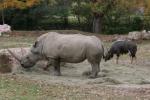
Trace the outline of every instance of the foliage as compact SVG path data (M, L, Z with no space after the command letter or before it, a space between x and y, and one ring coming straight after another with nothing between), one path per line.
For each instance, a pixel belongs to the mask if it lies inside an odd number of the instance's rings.
M92 24L92 18L93 20L92 16L92 12L91 5L88 0L74 0L72 4L71 10L71 14L75 16L78 20L77 20L80 27L81 25L83 30L84 29L88 31L91 31L91 28L90 28Z
M91 7L93 12L101 14L106 13L107 13L107 11L111 10L108 8L112 8L110 7L115 5L112 4L117 0L92 0L97 2L91 3Z
M0 7L1 8L19 8L23 9L27 7L31 7L36 4L40 3L40 0L1 0Z
M105 33L127 33L130 31L146 29L150 28L149 22L150 18L149 19L150 11L150 0L1 0L0 3L0 7L6 9L4 10L5 18L5 22L11 25L13 29L24 30L35 30L49 29L47 30L54 29L75 29L87 31L91 31L92 30L93 18L94 18L93 13L96 13L103 16L102 22L102 31ZM96 4L92 2L97 1ZM1 21L0 21L1 24L3 22Z

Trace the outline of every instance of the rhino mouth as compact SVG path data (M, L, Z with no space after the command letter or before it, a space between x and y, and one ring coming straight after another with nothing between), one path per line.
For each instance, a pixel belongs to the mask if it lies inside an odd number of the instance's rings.
M24 61L24 63L20 62L21 66L24 68L30 68L34 66L36 64L34 63L29 60L29 61L25 63Z
M20 65L24 68L30 68L34 66L35 65L28 65L22 64Z
M24 68L30 68L32 66L27 66L23 64L20 65Z

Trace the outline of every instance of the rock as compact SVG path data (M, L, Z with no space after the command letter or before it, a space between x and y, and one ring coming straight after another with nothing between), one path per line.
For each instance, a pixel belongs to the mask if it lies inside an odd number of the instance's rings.
M146 32L143 34L143 39L146 40L150 40L150 31Z
M129 32L128 37L128 39L134 40L138 40L143 39L143 35L142 32L135 31L133 32Z
M20 64L10 53L10 51L9 53L7 49L1 49L0 52L0 56L1 62L0 60L0 65L4 65L5 64L6 66L0 66L3 68L0 69L1 71L0 72L5 73L5 72L8 73L6 72L16 73L21 71L22 69L21 65ZM16 55L17 55L18 58L20 58L24 56L29 52L29 48L9 48L9 50L10 50ZM5 59L3 62L2 57L5 57ZM5 63L5 60L9 60L7 61L6 62L8 62L6 65ZM8 65L10 66L8 68L7 64ZM10 71L5 70L7 69Z
M8 32L9 34L11 31L11 26L6 24L2 24L4 25L0 25L0 36L4 35L3 34L7 36L9 36Z
M128 39L135 40L149 40L150 38L150 31L146 32L148 31L144 30L140 32L140 31L129 32L128 37Z

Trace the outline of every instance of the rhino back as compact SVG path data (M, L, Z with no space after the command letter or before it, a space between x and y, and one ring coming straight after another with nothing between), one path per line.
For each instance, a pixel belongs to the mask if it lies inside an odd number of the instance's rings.
M44 41L43 48L45 55L51 58L55 58L60 57L62 61L71 62L79 62L85 60L87 56L89 56L95 54L100 54L102 52L101 49L102 48L101 45L101 41L97 38L94 36L87 36L79 34L72 34L68 35L64 34L57 34L53 35L49 34Z

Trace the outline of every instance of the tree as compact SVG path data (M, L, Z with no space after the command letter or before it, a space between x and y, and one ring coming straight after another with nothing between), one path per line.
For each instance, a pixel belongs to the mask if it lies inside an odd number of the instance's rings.
M92 4L91 8L93 13L93 32L97 33L101 33L103 26L103 21L105 16L108 15L109 12L114 12L114 10L118 10L119 12L119 10L125 12L125 14L132 15L137 15L137 16L141 14L145 15L150 13L150 0L91 0L91 6Z
M102 31L102 27L103 19L105 15L106 14L111 10L114 5L113 5L115 1L116 0L91 0L92 4L91 2L91 6L93 15L93 32L96 33L101 33Z
M91 9L90 0L73 0L71 12L73 13L71 13L74 17L75 15L78 21L78 24L81 30L83 28L89 31L91 31L91 25L92 19L92 15L91 11L92 13ZM82 26L84 27L81 27L81 24L84 24L86 24Z
M3 9L8 8L18 8L22 9L28 7L32 7L34 5L39 4L41 0L1 0L0 7L1 8L5 8Z
M28 7L32 7L32 6L40 3L40 0L0 0L0 8L2 13L2 17L3 25L5 23L4 16L4 10L8 8L15 8L24 9Z

